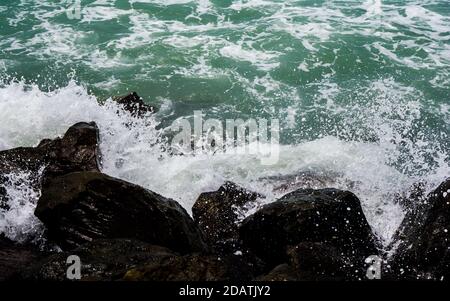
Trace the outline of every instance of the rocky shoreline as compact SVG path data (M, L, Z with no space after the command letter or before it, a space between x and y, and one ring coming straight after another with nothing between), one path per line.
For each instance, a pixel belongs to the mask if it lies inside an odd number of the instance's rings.
M20 244L0 235L0 280L66 280L67 256L78 255L82 263L82 280L167 281L250 281L365 280L368 266L365 259L375 255L382 259L382 280L404 280L421 279L448 280L450 268L449 236L450 224L450 177L428 195L412 195L406 202L406 215L391 244L392 254L388 256L367 222L358 199L353 193L332 188L320 189L306 189L296 182L298 189L263 207L240 222L236 210L262 196L228 181L216 191L201 194L194 205L192 217L175 201L133 184L109 176L101 172L101 154L99 148L99 130L95 123L80 122L70 127L62 138L43 140L38 146L0 151L0 208L8 209L8 197L3 185L8 182L8 173L26 170L36 180L31 184L41 193L34 213L46 227L45 235L48 242L58 246L61 251L41 250L29 243ZM154 108L144 104L136 93L115 100L134 115L154 112Z

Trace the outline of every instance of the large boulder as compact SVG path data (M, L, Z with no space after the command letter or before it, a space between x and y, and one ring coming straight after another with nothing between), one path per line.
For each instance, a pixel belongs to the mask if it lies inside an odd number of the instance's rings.
M238 229L239 210L247 204L255 201L260 195L249 191L231 182L227 182L216 191L203 193L199 196L192 209L193 216L194 220L199 226L205 234L206 240L217 248L222 249L227 246L231 249L237 246L239 234Z
M240 236L245 246L268 263L274 265L289 262L288 250L304 242L313 242L326 244L334 247L339 252L350 258L355 263L362 264L368 256L378 254L378 243L364 215L358 198L350 192L333 189L322 189L318 190L308 189L301 189L284 196L279 200L265 206L254 214L244 220L240 229Z
M205 251L206 247L203 241L201 233L190 216L178 203L138 186L106 175L98 172L77 172L53 178L42 189L42 195L38 202L35 214L47 227L48 238L56 243L64 250L70 250L94 239L103 238L132 238L146 242L167 247L182 254L194 251Z
M123 280L132 281L250 281L253 277L253 267L243 260L238 256L227 256L223 257L216 255L207 255L189 254L191 255L169 257L140 266L130 270L124 276Z
M0 210L9 210L10 208L7 186L25 185L38 193L42 184L47 182L53 177L64 174L77 171L99 171L100 167L99 134L99 130L97 126L94 122L88 123L82 122L74 125L69 128L62 138L57 138L53 140L47 139L41 141L37 147L21 147L8 150L0 151Z
M38 180L38 175L41 168L48 164L49 160L47 149L38 147L20 147L13 149L0 151L0 174L2 183L6 182L9 174L16 172L29 172L34 175L37 184Z
M113 97L113 100L122 106L123 109L129 112L134 116L143 116L150 113L154 113L157 109L153 106L146 104L142 98L135 92L131 92L130 94L123 96Z
M402 279L425 279L450 280L450 238L449 234L450 228L450 179L449 178L425 198L418 198L414 206L410 206L401 225L394 235L392 247L395 252L389 262L391 268L390 272L396 277Z
M132 269L137 266L164 259L170 257L177 256L177 254L164 247L153 245L136 240L124 239L99 239L68 252L61 252L30 264L30 266L23 269L10 278L17 280L48 281L67 281L67 270L69 266L67 262L68 257L74 255L80 258L81 281L112 281L122 279L128 270Z

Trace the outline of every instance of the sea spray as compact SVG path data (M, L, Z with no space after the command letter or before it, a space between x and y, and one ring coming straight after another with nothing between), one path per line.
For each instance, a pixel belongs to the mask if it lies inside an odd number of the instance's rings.
M1 129L0 137L6 148L35 145L42 139L47 137L51 138L63 134L71 124L81 121L96 121L100 129L103 172L113 176L133 182L178 201L189 211L200 192L217 189L227 179L266 195L265 202L271 202L284 193L274 191L276 183L268 183L259 179L276 175L291 175L303 171L331 172L340 175L335 184L337 188L353 190L360 198L369 222L380 237L387 243L403 217L403 212L399 204L395 203L395 195L409 189L411 185L417 181L426 181L430 188L435 186L448 175L449 167L447 162L441 161L436 169L432 170L420 178L406 174L391 164L391 153L390 140L373 142L346 141L332 136L322 138L293 145L281 145L279 162L269 167L262 165L257 156L246 154L200 154L189 156L173 156L165 152L164 142L157 127L156 116L136 119L109 100L103 106L82 87L72 82L66 87L50 92L42 92L35 86L17 82L13 82L0 88L0 116L5 122ZM35 198L29 198L29 206L17 215L32 214L31 208L35 203ZM23 230L11 224L9 230L19 233ZM422 164L420 160L406 164ZM350 188L348 183L353 183Z

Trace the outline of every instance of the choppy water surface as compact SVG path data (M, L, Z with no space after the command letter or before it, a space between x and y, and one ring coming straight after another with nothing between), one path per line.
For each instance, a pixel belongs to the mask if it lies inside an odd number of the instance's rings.
M117 0L81 1L80 19L68 19L67 8L73 1L22 1L3 0L0 4L0 94L0 149L37 144L40 139L61 135L72 123L95 120L101 128L104 172L139 184L175 199L189 209L200 192L217 188L224 180L231 180L264 193L272 200L279 196L271 191L275 184L258 181L263 177L294 174L303 171L340 175L334 186L354 191L361 199L368 218L375 231L387 242L404 215L393 199L395 194L407 190L413 182L426 181L430 189L450 174L450 2L443 0L408 1L285 1L257 0L253 1ZM279 118L282 125L280 162L273 166L262 166L257 157L246 155L211 155L172 157L161 150L159 122L165 126L177 118L189 116L201 109L208 118ZM115 105L100 106L97 101L135 90L148 101L162 108L155 118L135 120L125 113L117 115ZM19 188L9 187L9 193L15 195L16 211L3 212L0 229L13 237L25 232L23 226L30 222L35 196Z

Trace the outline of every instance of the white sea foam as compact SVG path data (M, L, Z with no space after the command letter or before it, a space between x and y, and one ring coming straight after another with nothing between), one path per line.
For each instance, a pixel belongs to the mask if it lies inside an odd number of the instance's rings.
M103 6L97 5L100 3L93 3L92 5L85 8L82 12L82 22L101 22L110 20L117 19L122 16L128 15L134 13L130 10L123 10L114 8L114 6Z
M230 6L229 8L235 10L239 11L243 9L250 8L254 9L271 8L273 9L273 7L277 8L283 5L281 4L283 3L277 3L272 1L258 0L254 0L246 1L238 0L240 1L233 2Z
M264 52L258 51L254 49L246 50L241 45L231 44L224 47L220 50L221 55L230 58L249 62L253 64L263 71L267 71L277 67L280 64L275 60L278 56L278 54L274 52Z
M16 172L4 175L7 179L4 187L6 190L6 196L8 199L8 209L0 209L0 233L3 233L8 238L15 241L22 242L32 239L37 242L41 239L43 235L44 227L37 217L33 213L40 195L39 191L34 189L30 184L32 180L31 174L25 171L14 171Z
M194 0L130 0L130 3L134 4L135 3L146 3L157 4L166 6L178 4L185 4L194 2Z
M102 82L99 82L95 84L95 87L106 90L111 90L115 87L119 85L121 83L121 79L117 79L113 76Z
M378 15L382 14L382 1L380 0L366 0L361 6L365 11L366 9L366 15L370 16L373 15Z

